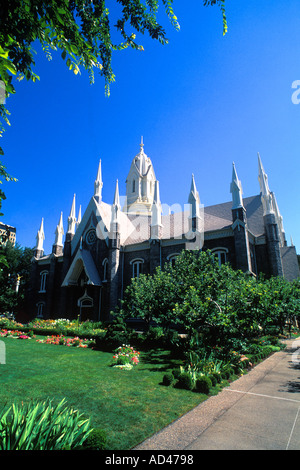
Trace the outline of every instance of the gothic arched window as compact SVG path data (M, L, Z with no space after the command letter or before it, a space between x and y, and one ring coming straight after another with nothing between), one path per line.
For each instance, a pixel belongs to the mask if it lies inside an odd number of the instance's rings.
M41 278L40 287L40 291L38 292L42 293L45 293L46 291L46 284L48 273L48 271L43 271L40 274Z
M141 258L138 258L133 260L129 263L132 265L132 277L137 279L142 272L142 266L144 262L145 261Z
M227 258L228 250L227 248L219 247L212 250L212 253L217 257L219 265L225 264L227 262Z

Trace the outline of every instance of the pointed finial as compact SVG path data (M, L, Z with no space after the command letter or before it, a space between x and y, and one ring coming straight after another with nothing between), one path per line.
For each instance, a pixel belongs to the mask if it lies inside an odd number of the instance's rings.
M118 178L116 181L116 185L114 198L113 205L119 207L120 207L119 189L118 182Z
M188 202L191 203L192 203L192 201L199 199L199 202L197 203L200 203L200 200L199 195L197 190L195 181L194 174L192 174L192 178L190 192Z
M82 216L81 215L81 206L80 204L79 210L77 222L79 224L81 221Z
M42 218L40 228L37 233L37 238L36 236L37 241L36 250L44 251L43 250L43 242L45 238L44 231L44 218Z
M63 212L61 212L60 219L55 231L55 240L54 245L61 246L63 246L62 239L64 234L63 225Z
M193 173L192 176L191 187L188 202L190 205L190 218L199 218L200 216L200 199L199 194L197 190L194 175Z
M260 188L261 196L263 207L264 215L272 213L274 213L273 200L272 195L269 188L268 181L268 177L263 167L262 163L259 152L258 154L258 167L259 171L258 173L258 177Z
M102 188L103 186L102 177L101 160L100 158L97 175L94 185L94 197L98 200L96 201L101 202L102 198Z
M68 233L75 234L76 223L75 206L75 200L76 196L74 193L71 209L70 214L68 218Z
M243 207L242 192L242 188L240 180L239 181L236 169L234 161L232 164L232 180L230 186L230 191L232 194L232 200L233 202L232 209L235 209Z

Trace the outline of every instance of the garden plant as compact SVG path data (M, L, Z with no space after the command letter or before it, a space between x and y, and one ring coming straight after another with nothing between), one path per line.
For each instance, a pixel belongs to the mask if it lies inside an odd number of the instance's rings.
M91 433L83 438L64 420L68 430L60 432L73 437L66 441L58 436L56 444L65 449L83 445L97 449L124 449L129 448L219 390L227 383L247 371L262 359L284 347L280 339L298 332L300 280L289 282L281 278L257 278L232 269L228 264L220 266L211 252L185 252L178 256L174 265L168 264L162 269L157 269L153 275L140 275L127 289L120 309L112 313L114 319L108 324L80 321L76 316L72 319L34 319L26 324L4 317L0 317L0 336L9 352L10 374L5 376L3 365L0 366L0 382L5 381L5 387L0 387L0 403L5 404L0 415L0 448L50 448L43 432L34 431L44 419L30 419L40 416L43 408L49 415L51 406L46 400L49 394L57 407L65 397L84 412L85 416L92 417ZM87 421L78 413L77 422L84 422L80 428L87 430ZM130 326L133 318L139 322L139 332ZM41 436L42 443L36 438L37 434ZM39 400L33 405L32 398ZM122 427L128 432L119 432Z

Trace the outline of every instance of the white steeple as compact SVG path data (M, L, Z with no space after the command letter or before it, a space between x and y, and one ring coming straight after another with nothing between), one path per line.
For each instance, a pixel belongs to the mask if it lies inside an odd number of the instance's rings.
M191 187L189 195L188 202L190 205L190 214L189 218L193 218L197 217L200 218L200 199L199 194L196 187L194 176L194 174L192 174L192 178Z
M154 184L156 179L152 163L144 151L144 147L143 136L141 140L139 153L133 158L131 165L126 181L126 202L124 210L141 214L151 215L151 207L153 202L154 190Z
M79 208L78 217L76 223L76 231L80 223L82 218L81 211L81 204Z
M60 219L58 224L56 228L55 235L55 240L54 245L59 246L63 246L63 237L64 233L63 224L63 214L61 211Z
M162 225L162 208L160 199L159 188L159 183L156 179L155 183L154 192L154 196L151 214L152 214L151 225L151 227L161 227Z
M121 207L120 203L119 190L118 179L116 182L116 186L115 190L114 199L111 209L112 213L111 214L111 223L114 224L119 223Z
M94 185L94 196L97 201L98 202L100 203L102 199L102 188L103 186L102 177L101 160L100 158L97 175Z
M261 197L263 206L264 214L265 215L272 213L274 213L272 195L269 188L267 175L264 170L259 153L258 154L258 171L259 169L258 178L260 186Z
M242 192L242 188L240 180L238 178L234 162L233 161L232 181L230 187L230 191L232 194L232 203L233 201L232 209L235 209L243 207Z
M68 218L68 228L67 232L73 234L75 234L76 224L75 205L75 200L76 196L74 193L71 209L70 214Z
M37 242L36 247L36 251L44 252L43 251L43 243L45 238L44 231L44 220L42 217L41 226L40 224L40 229L38 230L36 238Z

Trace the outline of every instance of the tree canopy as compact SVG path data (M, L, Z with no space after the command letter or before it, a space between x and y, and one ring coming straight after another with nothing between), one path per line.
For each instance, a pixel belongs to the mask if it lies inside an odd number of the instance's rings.
M285 325L300 315L299 292L299 279L291 282L279 277L273 277L269 279L257 278L233 269L229 264L219 265L218 261L214 254L209 251L189 251L185 250L177 257L174 265L167 262L163 269L157 268L153 275L142 275L133 279L125 292L121 313L126 318L134 317L144 321L147 325L156 324L163 327L166 331L175 326L186 333L191 339L199 336L202 342L214 347L220 344L232 345L275 330L282 332Z
M163 45L168 43L165 30L157 21L158 8L161 4L174 29L179 30L180 26L173 9L173 0L118 0L108 2L103 0L4 0L0 7L0 137L3 132L5 123L9 125L9 112L5 105L3 98L15 93L14 78L18 80L25 78L34 82L40 78L35 71L34 44L38 41L46 55L51 60L51 50L57 50L61 51L61 57L69 69L78 74L82 68L88 71L91 83L94 82L95 69L104 78L106 95L110 94L110 84L116 79L112 69L112 53L129 47L142 51L144 47L136 41L136 34L148 33L151 38L158 41ZM204 6L217 5L221 8L223 17L223 34L227 31L225 11L225 0L203 0ZM0 183L4 180L16 180L8 174L4 165L0 161ZM110 8L117 11L117 18L112 18ZM120 38L120 42L114 42L115 32L119 33L115 36ZM1 190L0 195L0 203L5 196ZM4 154L0 146L0 155Z

